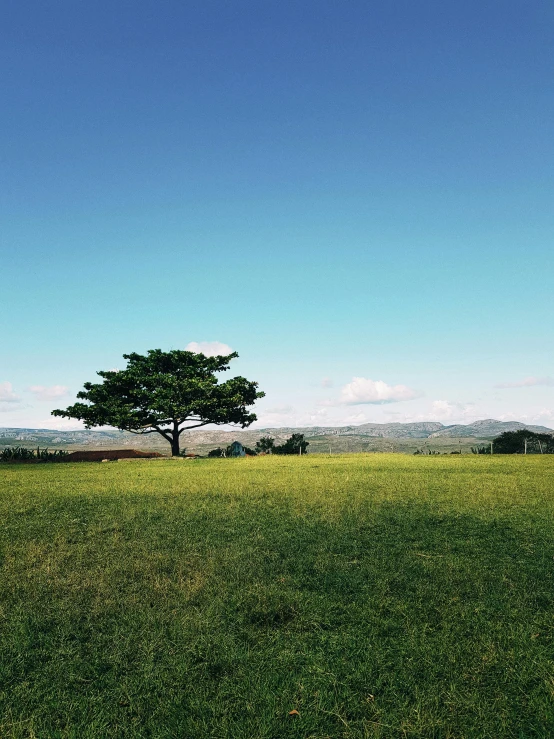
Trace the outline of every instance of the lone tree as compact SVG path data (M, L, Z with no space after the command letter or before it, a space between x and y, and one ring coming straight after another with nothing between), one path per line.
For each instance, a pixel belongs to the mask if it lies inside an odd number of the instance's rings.
M231 424L245 428L257 419L256 415L248 412L247 407L253 405L256 399L266 395L257 390L258 384L239 376L219 384L215 373L228 370L230 361L239 356L235 353L208 357L201 353L179 350L164 352L156 348L145 355L134 353L122 355L128 361L126 369L97 372L104 382L95 384L87 382L77 396L81 400L65 409L52 411L52 415L84 421L86 428L108 425L140 435L158 433L170 443L173 457L179 455L181 434L186 430L212 424L218 425Z

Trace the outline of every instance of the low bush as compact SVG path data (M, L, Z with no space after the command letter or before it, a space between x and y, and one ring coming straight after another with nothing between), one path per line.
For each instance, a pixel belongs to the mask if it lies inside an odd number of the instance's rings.
M36 461L34 462L54 462L63 460L69 453L64 450L53 450L51 451L46 448L41 449L38 446L36 450L18 446L16 447L6 447L0 453L0 461L5 462Z

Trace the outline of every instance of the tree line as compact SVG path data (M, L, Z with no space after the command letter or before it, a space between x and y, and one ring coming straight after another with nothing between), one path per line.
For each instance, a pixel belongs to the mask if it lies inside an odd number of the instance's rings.
M554 435L546 433L539 433L524 429L504 432L486 445L472 447L472 453L477 454L554 454Z

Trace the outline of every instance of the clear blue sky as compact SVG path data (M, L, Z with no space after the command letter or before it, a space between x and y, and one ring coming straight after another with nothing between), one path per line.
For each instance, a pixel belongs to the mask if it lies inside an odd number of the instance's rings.
M0 271L0 426L57 426L49 410L65 406L96 370L121 366L123 352L186 347L190 342L221 341L240 352L234 370L258 381L267 394L258 411L264 425L430 419L452 422L492 416L554 424L552 323L554 275L554 6L550 0L335 2L325 0L162 2L20 2L6 1L0 26Z

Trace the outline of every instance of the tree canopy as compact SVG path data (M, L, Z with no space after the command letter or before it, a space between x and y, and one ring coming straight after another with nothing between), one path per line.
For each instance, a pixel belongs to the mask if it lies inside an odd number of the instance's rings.
M275 445L275 440L271 437L267 436L259 439L256 443L255 447L257 453L265 453L263 454L271 453Z
M493 440L493 449L495 454L534 453L554 453L554 435L546 433L538 433L525 429L521 429L516 431L506 431Z
M183 431L211 424L220 425L235 425L245 428L258 419L255 414L248 411L248 407L266 394L257 390L258 384L240 376L219 383L215 373L228 370L231 359L238 357L238 353L208 357L203 354L182 350L163 351L155 348L144 355L136 353L122 355L128 361L124 370L98 371L98 375L104 380L100 383L87 382L77 396L82 402L77 402L64 410L56 409L51 415L83 420L86 428L107 425L137 434L158 433L170 443L173 456L179 456L179 439Z
M275 445L272 449L272 453L280 455L301 454L306 454L309 442L305 441L304 434L295 433L281 445Z

